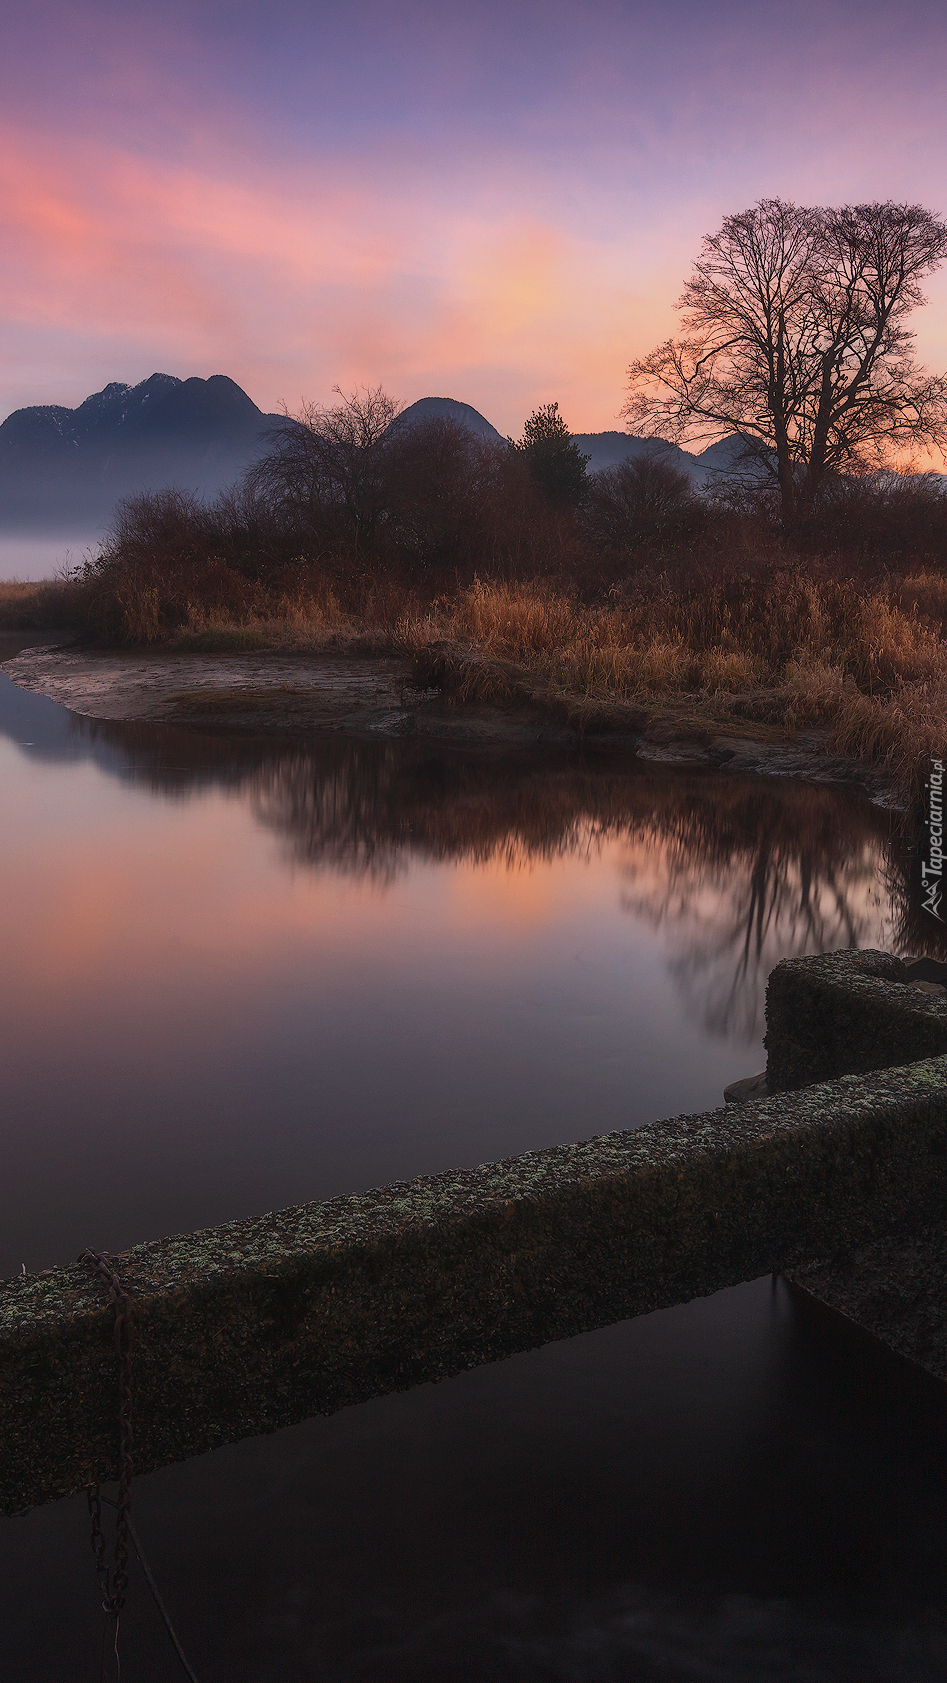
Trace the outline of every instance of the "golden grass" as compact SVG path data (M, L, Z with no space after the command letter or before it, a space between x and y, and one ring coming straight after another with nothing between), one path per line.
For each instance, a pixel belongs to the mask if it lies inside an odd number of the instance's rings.
M65 580L28 581L12 580L0 581L0 630L28 630L67 627L74 622L76 613L73 587Z
M0 602L18 603L32 598L40 587L35 581L12 580L0 581Z
M237 619L226 614L208 613L195 605L188 605L185 624L174 639L173 647L194 652L239 652L243 649L305 650L323 647L331 638L359 635L359 627L344 613L330 590L319 596L301 589L291 594L283 593L264 612L247 614Z
M472 646L490 657L518 661L542 676L588 692L600 690L631 696L679 691L702 695L788 685L805 690L810 713L817 695L832 709L847 677L870 693L925 680L938 670L945 653L943 627L913 609L909 611L880 594L829 599L813 581L758 583L742 603L714 595L675 596L665 581L639 598L610 605L583 606L540 584L514 584L479 581L453 599L442 601L421 617L403 616L397 628L400 641L412 649L441 638Z
M893 587L895 597L901 607L925 616L934 623L944 624L947 620L947 575L926 572L907 576Z
M711 582L705 592L675 593L668 580L656 579L636 599L586 607L539 583L515 584L481 581L420 617L403 616L396 632L401 645L416 655L437 641L456 644L488 661L475 686L479 699L509 700L517 686L504 662L515 662L541 691L588 702L669 703L687 699L710 717L744 719L790 729L823 728L828 748L883 764L908 801L917 793L929 756L947 750L947 582L935 575L921 575L869 591L787 574L720 588ZM470 697L474 689L468 665L461 692Z
M464 667L454 687L458 699L515 702L531 698L577 719L613 704L686 706L712 720L734 719L792 730L820 728L830 748L885 765L908 800L917 795L929 755L947 751L947 577L928 571L864 585L851 576L839 579L785 564L767 569L639 574L618 596L588 603L546 581L476 580L453 595L423 605L393 582L366 581L356 607L344 609L328 584L307 584L266 597L258 593L235 610L182 600L173 641L192 650L311 649L335 646L402 650L420 658L436 644L448 644ZM84 612L81 582L0 583L0 627L63 626ZM120 641L167 639L156 585L128 577L127 600L113 596Z

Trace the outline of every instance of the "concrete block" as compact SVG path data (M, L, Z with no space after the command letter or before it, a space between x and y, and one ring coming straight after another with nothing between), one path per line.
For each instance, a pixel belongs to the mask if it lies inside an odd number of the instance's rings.
M913 978L902 960L880 951L844 951L781 962L771 972L767 988L766 1081L769 1093L797 1090L809 1084L834 1079L841 1075L900 1066L947 1053L947 998L906 985Z

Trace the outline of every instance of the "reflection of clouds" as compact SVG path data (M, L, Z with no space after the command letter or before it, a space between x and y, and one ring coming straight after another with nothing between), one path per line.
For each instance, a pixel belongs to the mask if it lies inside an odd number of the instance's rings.
M887 859L880 836L854 836L838 825L831 854L803 834L774 843L765 834L752 845L735 844L720 857L709 856L681 835L662 836L659 825L629 848L618 868L627 886L620 897L623 908L665 933L669 951L669 968L682 995L710 1032L755 1044L763 1032L766 979L779 959L849 947L883 946L892 939L892 907L881 888Z
M520 880L536 865L559 858L593 858L605 844L621 844L622 907L663 934L670 971L689 1009L711 1033L756 1043L762 1030L766 977L781 958L851 946L923 945L910 931L911 888L903 849L892 845L888 817L850 789L642 768L621 758L457 753L423 741L355 739L339 735L294 744L251 738L222 740L163 727L96 722L87 728L107 767L174 799L195 788L219 787L248 802L258 822L278 837L293 864L365 878L384 888L414 861L494 864Z

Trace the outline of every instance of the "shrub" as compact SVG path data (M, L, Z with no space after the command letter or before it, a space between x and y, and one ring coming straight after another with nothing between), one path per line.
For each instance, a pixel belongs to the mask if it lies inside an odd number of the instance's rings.
M591 476L585 526L589 539L597 549L615 554L631 551L657 537L678 536L699 521L704 509L694 492L688 475L655 451L649 451Z
M796 543L807 554L837 553L859 567L884 566L901 569L906 561L914 568L920 563L947 564L947 490L937 474L881 472L833 477L826 482L816 508L794 535Z

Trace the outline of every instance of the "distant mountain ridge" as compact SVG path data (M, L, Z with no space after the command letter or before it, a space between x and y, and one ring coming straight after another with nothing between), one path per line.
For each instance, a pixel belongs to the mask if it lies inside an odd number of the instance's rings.
M14 411L0 426L0 525L9 527L107 519L119 497L173 483L211 496L238 477L259 449L264 431L280 417L264 414L235 382L224 375L184 379L157 372L134 387L114 381L73 409L56 405L33 406Z
M669 441L614 431L574 435L575 441L583 453L589 456L588 471L594 473L646 454L657 454L675 468L686 473L696 485L703 485L707 475L702 457L694 455Z
M119 497L171 485L194 490L209 498L235 481L263 447L266 430L284 417L262 412L236 383L225 375L184 379L158 372L134 386L114 381L73 409L55 404L17 409L0 424L0 530L87 528L107 523ZM697 456L667 442L614 431L574 435L593 472L655 450L700 486L732 465L741 447L738 437L722 440ZM403 411L395 424L400 427L432 417L449 418L485 440L502 441L501 433L474 407L455 399L431 396L419 399Z
M715 474L731 470L743 447L738 435L719 441L697 455L665 440L635 435L615 430L596 433L577 433L572 436L582 453L589 457L588 471L593 473L643 454L656 452L678 469L687 473L696 486L704 486ZM433 417L444 417L464 426L477 436L500 441L503 437L482 414L470 405L448 398L428 397L416 401L398 416L398 425L410 424Z
M470 405L454 399L438 397L427 397L416 401L401 412L397 418L396 425L401 427L434 418L442 418L451 420L478 436L502 442L502 436L483 415Z

